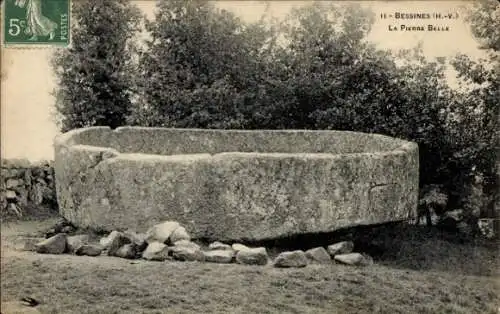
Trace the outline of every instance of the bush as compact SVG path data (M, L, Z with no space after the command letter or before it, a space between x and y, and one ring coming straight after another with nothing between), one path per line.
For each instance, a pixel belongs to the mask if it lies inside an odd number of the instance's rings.
M52 60L52 64L57 81L57 87L55 93L58 124L63 132L75 128L99 125L107 125L114 128L124 124L130 110L130 98L134 89L133 76L133 48L131 40L134 36L140 21L139 11L129 4L128 0L79 0L72 2L72 15L76 21L72 26L71 30L72 42L71 47L58 51Z
M259 89L259 77L265 69L264 65L260 60L265 51L266 29L258 25L246 25L229 12L216 9L213 4L207 1L160 1L157 5L156 19L154 23L147 23L147 29L151 34L152 39L148 41L146 51L140 58L141 84L141 100L134 109L129 121L133 124L174 127L231 128L242 128L246 126L245 115L251 108Z

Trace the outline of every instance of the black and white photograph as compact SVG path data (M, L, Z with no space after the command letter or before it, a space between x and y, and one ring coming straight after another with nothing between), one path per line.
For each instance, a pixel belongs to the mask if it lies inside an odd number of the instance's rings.
M85 0L2 0L1 5L1 71L0 286L1 314L28 313L157 313L298 313L415 313L500 314L500 2L496 0L334 1Z

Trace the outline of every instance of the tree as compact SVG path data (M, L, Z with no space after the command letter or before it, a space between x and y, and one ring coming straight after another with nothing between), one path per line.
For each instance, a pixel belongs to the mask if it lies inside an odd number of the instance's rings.
M465 18L470 24L472 33L481 43L481 48L486 49L491 49L495 51L500 51L500 4L494 0L481 0L475 2Z
M479 47L486 52L487 57L475 61L463 54L457 56L451 61L458 73L458 77L462 80L465 91L460 93L451 109L457 119L450 122L450 136L456 140L456 153L454 158L462 170L467 170L465 183L468 188L464 192L465 199L470 203L475 203L469 207L481 206L482 216L499 217L499 209L495 210L495 199L498 199L499 175L498 152L500 132L499 125L500 71L499 57L500 45L500 4L493 0L483 0L475 2L469 9L466 19L470 24L470 28L472 33L480 43ZM481 199L474 199L474 185L479 185L485 196Z
M247 124L244 115L250 111L252 101L257 93L259 76L263 69L259 59L263 54L267 42L266 30L258 24L252 25L243 24L233 13L218 9L208 1L158 1L155 21L146 24L152 38L146 44L146 49L140 58L141 94L142 103L137 104L131 117L130 123L153 126L219 128L243 128Z
M56 107L58 122L62 132L75 128L90 126L109 126L114 128L124 124L130 109L130 99L134 88L133 79L134 71L133 67L134 37L139 27L141 17L138 9L130 4L128 0L80 0L72 2L72 16L75 20L71 33L72 39L71 46L56 53L51 61L57 81L57 87L54 93L56 100Z

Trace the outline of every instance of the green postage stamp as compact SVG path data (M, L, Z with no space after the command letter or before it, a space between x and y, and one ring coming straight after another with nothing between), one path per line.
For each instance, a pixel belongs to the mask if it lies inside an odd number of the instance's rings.
M70 0L6 0L4 4L3 30L4 44L9 46L20 45L33 45L67 46L70 42Z

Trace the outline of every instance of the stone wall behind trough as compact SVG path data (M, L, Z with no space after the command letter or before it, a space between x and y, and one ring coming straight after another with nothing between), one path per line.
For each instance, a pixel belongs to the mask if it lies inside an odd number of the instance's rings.
M33 208L41 205L55 207L57 206L53 162L49 161L32 162L22 159L1 159L1 166L0 195L0 202L2 217L6 215L13 215L22 216L29 208Z

